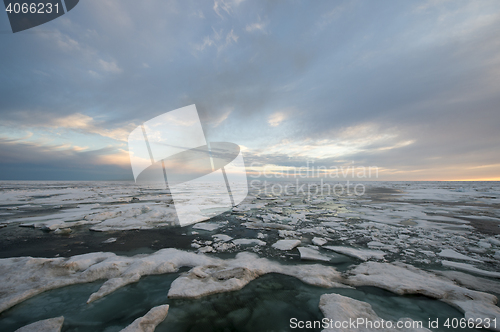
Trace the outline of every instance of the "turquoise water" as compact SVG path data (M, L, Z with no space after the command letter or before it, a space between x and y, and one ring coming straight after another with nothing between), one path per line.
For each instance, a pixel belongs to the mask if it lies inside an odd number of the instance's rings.
M87 306L86 301L90 294L98 289L102 282L70 286L43 293L16 306L0 315L0 331L8 332L35 321L63 315L65 319L63 331L94 332L98 331L115 332L125 327L135 319L143 315L152 307L167 303L171 305L167 318L156 328L157 332L188 331L290 331L290 318L301 320L321 320L323 316L318 307L320 296L325 293L337 293L370 303L381 318L395 320L406 317L426 322L430 319L461 318L462 314L447 304L421 296L401 296L373 287L363 287L356 289L326 289L307 285L295 278L276 274L269 274L255 280L239 291L212 295L194 300L179 299L173 300L166 298L171 283L179 274L171 274L145 277L137 283L127 286ZM299 331L318 331L321 329L302 329ZM436 331L450 331L445 328Z

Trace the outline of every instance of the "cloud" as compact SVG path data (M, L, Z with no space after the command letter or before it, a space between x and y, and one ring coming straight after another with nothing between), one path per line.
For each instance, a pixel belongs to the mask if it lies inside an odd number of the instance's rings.
M223 18L223 12L224 12L229 15L232 15L234 8L244 1L245 0L215 0L214 2L213 9L219 17Z
M315 25L317 32L320 32L326 28L335 21L339 19L349 8L353 6L352 2L348 3L343 3L336 6L333 9L329 10L325 13L321 14L321 15Z
M203 42L199 44L195 44L194 46L195 50L199 51L203 51L205 48L210 47L216 44L215 43L209 36L206 36L203 40Z
M226 45L228 45L234 42L236 43L237 42L239 37L235 34L233 29L231 29L231 30L226 36Z
M245 30L248 32L252 32L259 31L263 33L267 33L266 30L267 22L262 22L259 17L259 20L256 22L251 23L246 25Z
M363 154L367 155L386 150L396 149L407 146L415 142L401 137L395 129L389 130L381 127L375 124L368 123L349 127L338 130L332 130L328 138L323 137L317 138L299 138L295 139L291 138L285 139L278 143L273 145L269 145L262 149L249 149L255 156L270 155L277 155L302 158L303 160L328 159L334 158L343 159L348 159L354 155ZM284 118L283 113L275 113L270 120L270 126L278 126Z
M99 58L99 63L103 71L117 74L122 72L122 69L118 67L117 63L114 61L110 61L108 62L104 60L100 59Z
M14 128L12 130L22 131L29 130L30 135L22 139L27 139L33 136L33 132L49 129L55 129L55 134L59 134L64 130L78 132L86 134L95 134L118 141L126 142L130 131L137 126L133 123L111 127L108 123L97 121L92 117L81 113L76 113L65 116L60 116L49 114L41 114L36 111L31 113L19 113L17 118L5 121L2 126Z
M230 45L237 42L239 38L234 32L233 28L227 33L225 38L223 41L222 38L223 30L218 31L212 27L213 32L212 36L205 36L202 43L194 44L194 49L199 52L204 50L213 46L217 46L218 53L220 52Z
M213 127L217 127L225 121L234 110L234 108L229 108L216 119L213 121L211 121Z
M285 114L281 112L279 112L272 114L268 119L268 123L271 127L275 127L279 125L286 119L286 115Z
M323 162L353 161L378 166L396 176L423 177L445 168L458 178L461 171L469 177L469 167L500 164L496 151L500 142L499 124L500 86L497 81L500 74L500 5L498 1L464 2L431 2L419 9L420 4L398 2L392 5L323 2L305 3L221 1L207 2L176 1L144 2L139 8L129 1L83 1L64 21L59 19L39 29L23 38L5 38L0 55L0 116L2 120L2 136L12 139L34 134L25 141L64 146L61 150L88 146L85 152L112 145L118 152L130 131L137 125L165 112L196 103L208 140L234 142L248 147L249 158L276 164L302 163L308 158ZM474 172L485 172L496 168L487 166Z
M77 113L61 118L54 119L51 125L51 126L55 127L74 128L81 128L85 129L90 127L94 121L92 117L83 114Z
M83 151L79 148L59 146L50 146L0 139L0 157L3 161L0 165L0 179L9 180L31 179L46 180L93 180L98 179L107 180L111 179L120 180L131 180L132 176L128 155L125 151L112 148L107 148L94 151Z

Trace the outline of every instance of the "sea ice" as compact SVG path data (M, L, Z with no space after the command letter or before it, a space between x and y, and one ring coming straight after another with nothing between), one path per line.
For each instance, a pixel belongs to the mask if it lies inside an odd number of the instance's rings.
M322 254L317 250L312 248L304 247L299 247L297 248L300 254L301 259L304 260L329 261L330 261L330 258Z
M42 292L53 289L75 284L92 282L101 279L107 279L96 293L91 294L87 302L89 303L101 298L128 284L136 282L144 275L171 273L177 271L181 266L197 267L199 271L203 267L226 269L226 268L240 268L249 270L254 277L267 273L280 273L296 277L307 283L324 287L343 287L340 283L340 273L331 267L319 265L306 265L292 266L279 264L246 252L238 254L234 260L225 260L171 248L161 250L149 255L139 255L130 257L100 252L74 256L70 258L39 258L25 257L0 259L0 291L3 295L0 301L0 312Z
M71 228L67 228L61 229L57 228L54 232L54 234L65 235L69 234L73 231L72 230Z
M491 247L491 243L488 242L484 240L480 240L482 241L479 241L477 245L482 248L486 249L490 249Z
M100 223L100 221L87 220L84 216L89 216L93 214L97 214L101 204L82 204L74 208L48 215L13 219L10 221L20 222L22 227L33 227L52 231L58 229L62 229L80 225Z
M293 227L288 225L275 223L271 223L253 222L245 222L247 223L242 223L243 226L245 226L250 229L259 229L278 230L293 230Z
M200 222L200 223L195 224L191 227L194 229L198 229L208 231L213 231L221 227L223 225L219 223L204 222Z
M106 211L86 217L87 223L96 224L91 227L91 230L96 231L134 230L139 229L151 229L160 226L169 226L173 225L176 218L176 213L173 207L166 206L162 203L130 203L110 208Z
M397 248L393 245L385 244L378 241L372 241L366 244L370 248L385 249L387 250L393 249Z
M312 239L312 243L318 246L322 246L328 242L329 241L324 238L319 237L315 237Z
M70 258L44 258L20 257L0 259L0 293L4 295L0 299L0 313L25 300L45 291L75 284L92 282L101 279L107 279L98 291L90 296L88 302L94 301L128 284L136 282L144 275L171 273L177 271L178 267L187 266L207 265L214 261L211 257L170 248L161 250L149 255L140 255L131 257L119 256L113 253L98 252L74 256Z
M225 260L227 261L220 260L207 265L195 267L185 274L180 276L172 283L168 294L169 298L197 298L216 293L238 290L256 278L264 274L271 273L278 273L295 277L306 283L317 286L324 287L347 287L341 283L340 273L332 267L317 264L309 265L283 265L247 252L243 252L237 254L235 259Z
M287 230L279 230L278 233L279 236L283 238L295 238L300 237L300 234L295 231Z
M492 292L500 293L500 282L488 279L457 271L450 271L436 270L432 270L433 273L443 276L467 288L484 292Z
M14 332L60 332L64 321L64 316L47 319L35 322L20 328Z
M366 261L372 258L378 259L383 260L386 253L382 251L378 250L360 249L348 247L336 246L325 246L324 248L352 257L359 259L363 261Z
M258 239L236 239L232 241L232 242L237 245L254 245L261 246L266 245L266 242L263 241Z
M493 237L489 237L487 240L493 245L500 247L500 239L498 239Z
M135 320L128 326L119 332L154 332L156 326L162 322L166 317L169 309L169 305L161 305L155 307L150 310L143 316Z
M199 254L200 253L206 253L215 252L214 248L211 246L205 246L198 249Z
M206 286L216 292L222 289L230 289L248 283L246 275L260 274L255 268L202 254L202 252L221 252L235 247L234 243L255 245L256 241L264 240L271 243L281 238L286 238L273 244L274 249L290 250L301 244L300 238L319 246L326 245L326 240L347 245L322 247L365 261L369 260L396 259L407 263L440 264L451 269L465 270L467 274L451 270L429 273L401 263L387 264L368 262L351 271L346 282L352 286L373 285L401 293L420 293L440 299L459 308L469 317L498 317L493 298L484 293L470 291L456 284L475 290L495 293L498 289L497 281L480 278L475 275L500 278L500 273L494 264L500 261L500 237L470 230L484 220L496 223L499 212L490 196L498 197L500 187L487 185L462 192L456 192L457 185L434 183L387 183L386 187L400 191L392 196L394 201L364 200L354 197L314 197L310 200L291 195L251 197L252 203L233 208L234 218L244 221L243 226L261 233L250 231L246 236L260 239L238 239L240 233L230 233L233 223L207 240L206 230L214 233L228 222L213 222L199 223L192 226L205 240L194 240L191 245L200 250L196 253L170 249L165 249L150 255L123 257L108 253L96 253L65 258L46 259L25 257L0 260L0 312L5 309L45 290L78 283L90 282L101 279L105 281L97 292L91 295L89 303L123 286L138 280L144 275L173 272L183 265L193 268L188 275L193 277L194 293ZM104 231L147 228L170 225L173 209L170 195L126 184L71 185L67 188L40 183L37 190L18 190L12 193L5 191L0 192L1 212L8 211L14 215L1 218L9 222L22 222L24 226L38 227L50 230L61 228L57 233L69 231L69 227L88 224L95 230ZM31 209L44 209L51 214L25 218L15 218L20 214ZM486 271L472 265L439 259L459 260L491 265L491 271ZM297 248L303 258L320 253L310 246ZM290 256L265 248L267 253L285 259ZM219 281L215 276L230 276L234 274L234 278ZM131 203L131 197L138 197L139 201ZM312 271L309 277L314 280L316 272ZM372 249L359 248L366 245Z
M219 252L226 251L235 247L235 244L227 242L216 242L218 243L214 243L213 246L214 249Z
M470 272L474 274L490 277L495 278L500 278L500 272L496 272L483 270L475 267L472 265L465 263L463 263L448 261L445 260L441 262L443 266L448 267L454 268L460 270Z
M361 319L365 321L370 321L372 324L378 320L380 324L381 319L372 308L370 304L337 294L325 294L320 297L319 307L325 317L334 322L344 322L357 321ZM357 329L350 328L349 325L343 327L337 328L334 326L330 326L321 332L349 332L354 330L360 332L373 332L374 330L382 332L390 332L403 331L407 332L418 331L423 332L425 331L432 332L425 328L404 328L400 329L394 328L387 328L387 320L386 323L383 327L375 329L360 323ZM409 318L404 318L400 321L413 321ZM393 321L392 326L396 325Z
M483 322L485 318L500 320L500 308L496 306L497 298L493 295L486 293L470 290L459 286L447 279L406 264L400 263L388 263L366 262L356 267L348 272L351 276L347 279L347 283L353 286L373 286L385 289L401 295L406 294L419 294L438 299L451 305L463 311L466 319L471 318L475 320L480 317ZM500 331L500 325L496 328L491 329L495 331Z
M460 260L464 260L477 262L481 262L481 261L467 256L459 253L451 249L445 249L438 253L438 256L448 258Z
M231 236L224 234L216 234L211 237L214 238L214 241L218 242L220 241L225 242L229 241L233 239Z
M299 240L293 240L289 239L291 240L279 240L271 246L274 248L285 251L287 250L291 250L299 245L300 245L301 241Z

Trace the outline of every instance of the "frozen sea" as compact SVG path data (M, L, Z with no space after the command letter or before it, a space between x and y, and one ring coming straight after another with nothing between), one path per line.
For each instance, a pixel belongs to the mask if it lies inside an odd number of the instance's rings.
M156 331L322 331L323 327L290 329L290 320L319 321L325 317L336 320L355 319L362 314L369 318L396 321L406 318L424 322L423 327L433 331L451 331L500 330L500 308L496 300L500 293L500 182L377 182L351 183L348 191L345 182L253 182L246 200L231 209L213 207L216 200L210 183L199 184L211 201L206 207L206 220L183 227L177 226L174 203L169 191L130 182L26 182L1 181L0 189L0 331L13 331L28 324L64 315L63 331L120 331L155 307L169 304L166 319L156 319ZM469 327L454 329L443 325L447 319L474 321ZM427 326L429 321L440 320L437 328ZM335 184L344 191L331 191Z

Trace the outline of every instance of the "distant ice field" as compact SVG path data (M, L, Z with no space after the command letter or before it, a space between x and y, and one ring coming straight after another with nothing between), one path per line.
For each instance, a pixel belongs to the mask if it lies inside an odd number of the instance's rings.
M464 317L500 317L500 308L493 303L500 293L500 182L353 182L349 192L328 192L327 188L338 182L253 182L248 196L242 203L226 211L213 209L214 195L210 183L198 183L196 188L185 187L185 198L201 188L210 199L205 212L214 214L201 222L182 227L176 224L175 204L169 192L131 182L26 182L2 181L0 186L0 248L3 257L30 256L63 259L57 263L66 266L65 259L81 260L78 255L102 252L110 263L133 267L134 274L129 275L125 266L119 281L106 281L107 286L98 291L101 297L122 287L126 289L138 281L137 275L172 273L175 269L146 267L141 257L155 257L155 265L163 259L191 269L187 275L181 274L165 290L165 296L200 298L218 293L256 289L255 279L270 273L286 274L316 287L338 288L337 293L363 301L361 293L340 291L345 288L374 287L392 292L403 299L404 294L422 294L450 305ZM375 309L374 314L384 318L384 295L364 299ZM413 315L411 301L397 313L413 319L422 318L422 313ZM174 307L170 300L169 315L175 313L184 315L191 310L184 306ZM179 250L175 256L157 256L164 247ZM359 303L342 297L328 297L329 301L345 301L345 306ZM263 308L240 307L243 317ZM315 297L311 317L321 317ZM334 304L324 302L321 310L325 316ZM0 259L0 269L15 265L6 259ZM197 193L196 204L203 211L204 200ZM167 315L166 324L184 325ZM16 317L24 315L13 306L10 316ZM363 193L351 190L358 184L363 186ZM97 282L92 277L78 282ZM101 322L101 327L112 326L111 322ZM106 271L103 278L113 278ZM185 262L180 257L192 257ZM19 326L11 322L5 326ZM3 285L0 275L0 293ZM249 253L256 256L240 256Z

